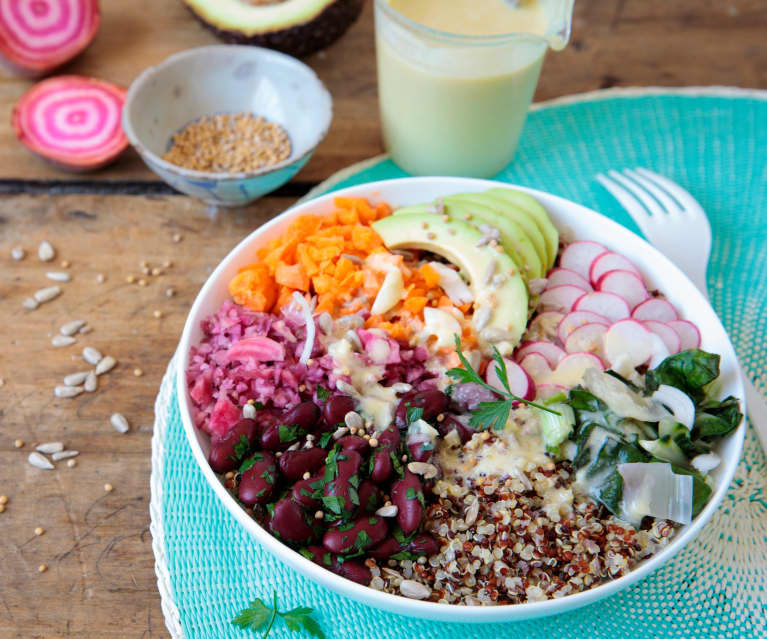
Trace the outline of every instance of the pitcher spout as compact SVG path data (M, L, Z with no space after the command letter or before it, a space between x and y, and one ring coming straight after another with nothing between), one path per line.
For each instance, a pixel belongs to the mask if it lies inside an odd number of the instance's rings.
M574 0L540 0L541 6L545 13L547 20L547 27L544 37L550 48L556 51L564 49L570 39Z

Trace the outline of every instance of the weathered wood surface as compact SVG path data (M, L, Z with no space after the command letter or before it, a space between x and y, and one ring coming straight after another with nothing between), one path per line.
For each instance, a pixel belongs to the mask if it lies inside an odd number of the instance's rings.
M182 197L155 198L108 196L21 196L0 198L0 270L0 376L5 381L0 390L0 492L10 499L0 517L0 638L71 637L167 637L159 602L149 530L150 443L155 395L182 328L189 305L210 271L241 237L289 203L272 197L245 212L228 212L211 221L202 205ZM71 399L55 399L53 389L68 373L89 368L79 354L87 344L119 359L119 367L100 377L100 390ZM37 442L63 441L67 448L81 451L74 469L59 461L54 471L38 470L25 461ZM71 283L62 284L63 295L31 312L22 307L22 300L41 287L51 285L44 272L60 269L60 260L70 260ZM86 319L95 330L68 348L53 348L49 341L63 323L73 319ZM138 262L145 259L155 265L167 259L174 263L162 276L142 276ZM40 263L35 250L42 239L50 239L58 253L55 262ZM108 422L113 411L123 413L131 423L130 433L120 436ZM8 253L12 246L24 246L29 254L22 262L14 262ZM130 274L147 278L146 288L125 282ZM164 294L169 285L178 291L171 299ZM113 493L104 493L105 482L114 485ZM39 538L33 532L38 525L46 530ZM22 449L14 448L16 438L26 442ZM178 244L171 240L176 232L184 237ZM98 272L107 276L104 284L96 281ZM39 564L48 564L47 573L38 573ZM163 312L161 320L152 316L155 309ZM136 366L143 370L141 378L133 375Z
M539 100L616 85L732 85L767 88L767 48L764 44L767 27L767 6L763 0L731 0L724 2L689 0L591 0L576 1L572 45L565 51L548 56L535 99ZM372 0L368 0L361 19L332 47L307 59L334 96L334 121L327 139L297 179L304 182L318 181L352 163L381 152L378 118L373 35ZM92 46L62 71L98 76L127 86L145 68L182 49L212 43L216 40L192 18L179 0L102 0L103 23ZM45 164L17 143L8 124L14 102L30 87L30 81L4 76L0 77L0 178L45 179L72 179L71 175ZM97 180L156 179L131 149L113 166L89 176Z

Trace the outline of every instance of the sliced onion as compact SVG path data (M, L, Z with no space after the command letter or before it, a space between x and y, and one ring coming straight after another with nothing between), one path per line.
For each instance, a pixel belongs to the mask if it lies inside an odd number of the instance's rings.
M401 272L397 269L390 269L385 277L381 287L371 308L371 313L375 315L380 315L385 313L396 305L401 298L404 291L404 285Z
M438 262L430 262L429 266L433 268L440 276L439 285L454 304L459 305L474 302L474 296L466 282L460 276L458 272L442 263Z
M651 395L651 399L662 404L670 410L677 422L683 424L688 430L692 430L695 416L695 407L693 402L689 396L679 389L675 387L667 385L660 385L656 391Z
M719 456L713 453L699 455L693 458L690 463L695 469L704 474L708 473L719 465L721 460Z
M306 364L311 355L314 345L316 333L316 329L311 310L309 305L305 298L297 291L293 291L293 299L298 306L305 321L306 329L306 338L303 350L299 359L299 363Z
M654 402L649 402L634 392L625 384L614 377L590 367L583 375L583 384L586 389L604 402L612 411L621 416L634 418L641 421L656 422L662 418L669 415L668 411L661 405Z
M636 524L646 515L662 519L668 519L683 524L689 524L692 519L693 489L693 477L689 475L678 475L673 473L670 464L657 463L626 463L618 465L618 470L623 480L622 510L627 519Z

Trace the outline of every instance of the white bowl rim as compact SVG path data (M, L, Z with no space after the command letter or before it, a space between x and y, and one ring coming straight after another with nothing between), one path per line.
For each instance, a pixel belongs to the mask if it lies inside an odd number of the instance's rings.
M157 64L146 68L133 80L125 96L122 113L122 127L127 138L140 155L145 156L167 171L187 179L216 182L238 181L268 174L293 165L312 154L327 135L333 118L333 104L330 92L313 69L301 61L289 55L273 50L253 45L220 44L203 46L187 49L169 56ZM321 122L314 139L300 155L291 155L281 162L250 171L235 173L213 173L184 168L167 161L149 149L141 140L134 130L130 113L135 104L136 95L141 86L160 70L172 66L185 59L219 51L229 51L233 49L252 51L257 55L280 60L308 74L321 94L325 96L328 107Z
M722 355L723 359L728 356L735 362L735 352L724 328L710 304L686 276L667 258L645 240L614 221L593 210L562 197L538 190L508 183L481 179L431 176L427 177L398 178L360 184L329 192L310 200L301 201L256 229L235 246L210 275L198 294L187 318L178 348L176 379L179 408L186 436L198 465L209 484L230 513L257 541L279 559L319 584L362 603L384 610L420 618L457 622L487 623L529 619L557 614L593 603L626 588L647 576L669 560L695 538L720 505L732 481L741 457L745 436L745 419L729 437L736 438L735 454L722 461L727 467L707 504L691 524L675 535L670 544L641 562L626 575L600 584L584 591L545 601L491 606L472 606L421 601L376 590L339 576L316 564L274 537L246 513L230 494L211 469L196 439L196 428L193 423L186 379L192 334L199 319L195 319L204 300L213 288L219 273L262 233L295 215L310 212L313 208L337 197L363 197L384 194L387 186L404 180L423 183L445 183L458 188L479 186L483 188L504 187L524 191L538 198L552 199L574 210L577 214L593 217L620 241L627 236L640 243L650 256L681 277L689 287L689 294L708 307L718 323L730 352ZM735 365L736 387L735 397L740 401L745 415L746 406L743 382L739 367Z

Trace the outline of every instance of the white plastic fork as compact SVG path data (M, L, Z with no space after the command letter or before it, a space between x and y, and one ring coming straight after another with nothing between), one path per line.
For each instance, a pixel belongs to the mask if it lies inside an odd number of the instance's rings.
M685 189L663 176L643 168L627 169L622 172L611 170L606 174L597 174L596 178L616 199L626 210L649 241L681 269L704 295L708 299L706 272L711 249L712 238L710 224L702 207ZM763 449L767 454L767 405L741 366L741 373L744 381L748 414Z

